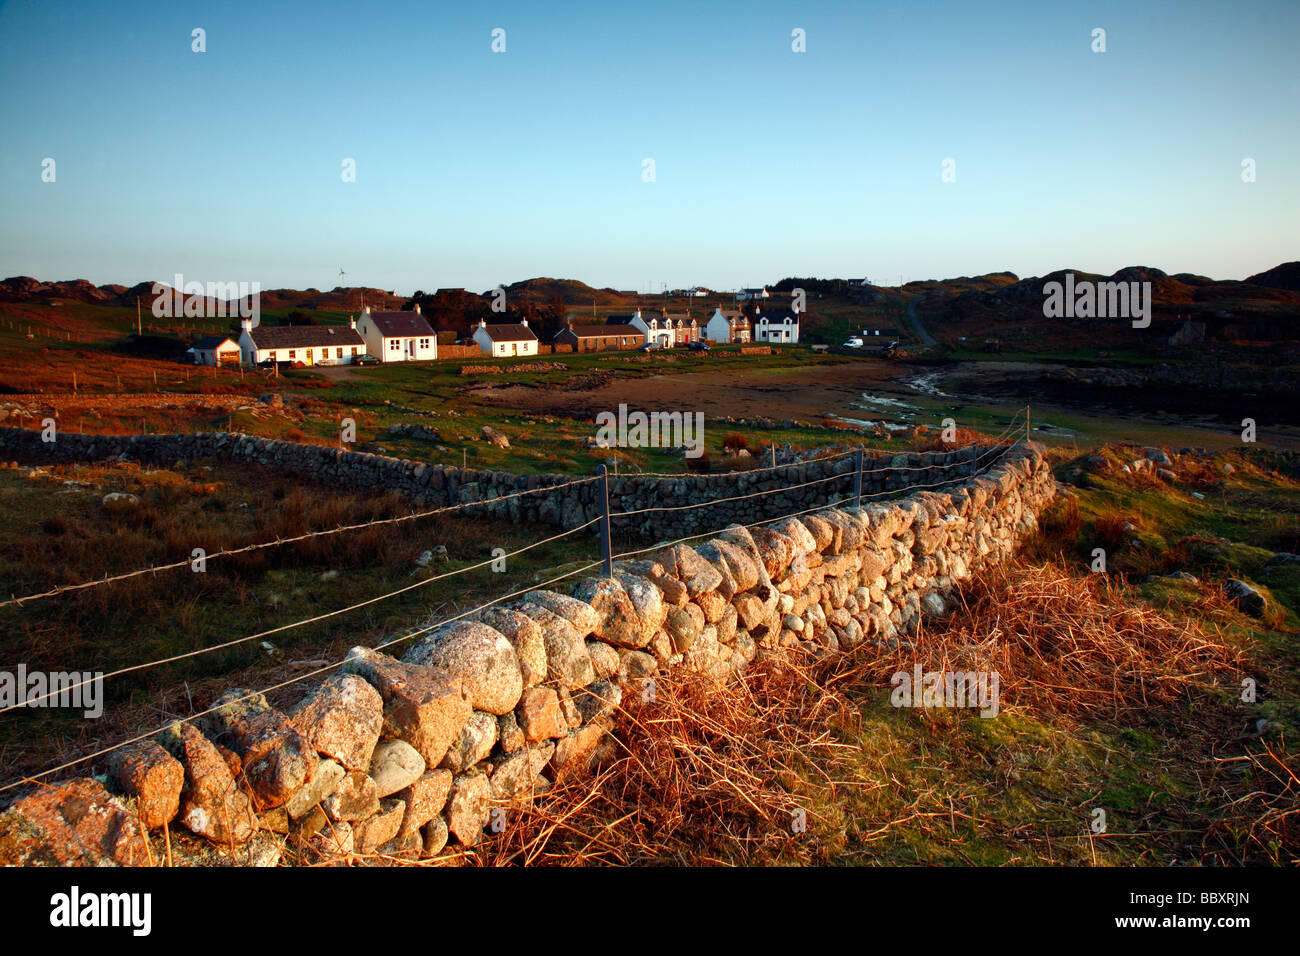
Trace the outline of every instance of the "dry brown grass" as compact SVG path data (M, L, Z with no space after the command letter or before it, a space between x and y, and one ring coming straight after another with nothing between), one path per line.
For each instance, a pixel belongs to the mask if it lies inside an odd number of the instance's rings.
M544 798L516 812L506 832L473 858L482 864L663 864L696 865L772 862L796 846L807 853L811 845L792 828L797 810L807 815L809 832L814 829L814 794L829 795L832 781L827 771L843 744L833 729L852 721L856 712L847 697L826 685L824 667L794 661L755 665L742 680L720 685L707 676L676 672L656 677L654 699L625 701L616 750L592 778L563 781Z
M910 446L909 450L917 452L941 451L948 452L968 446L977 444L985 446L993 445L997 436L969 428L956 428L953 441L944 441L941 430L923 432ZM1019 434L1014 433L1003 438L998 444L1009 444L1023 437L1023 427Z
M1093 524L1093 536L1096 544L1109 552L1116 550L1129 542L1134 535L1137 522L1132 516L1112 511L1108 511L1098 515Z
M1166 720L1192 697L1210 716L1199 716L1204 737L1220 737L1231 716L1205 702L1217 681L1233 681L1241 655L1217 635L1126 601L1101 578L1074 578L1052 565L993 568L972 582L950 621L917 634L914 648L888 652L867 646L832 661L790 660L757 664L741 680L719 685L706 676L675 672L657 677L654 700L625 700L616 748L592 777L563 782L529 806L511 810L507 830L471 851L459 850L441 862L476 865L539 864L566 865L819 863L859 855L898 826L948 842L951 821L968 820L1008 841L1041 839L971 804L971 768L960 765L962 754L935 755L926 780L945 781L926 794L901 793L898 815L860 830L835 809L852 787L855 795L909 787L879 766L874 774L861 773L862 701L887 699L890 675L920 662L925 670L998 670L1004 708L1051 720L1058 726L1117 721L1139 724ZM1259 811L1261 833L1285 829L1294 841L1294 817L1283 810L1289 785L1279 777ZM933 712L922 718L940 726L962 718L950 712ZM791 825L800 808L809 816L807 833L796 833ZM1244 796L1239 792L1221 795L1223 803Z
M928 671L985 670L999 672L1004 707L1020 707L1038 716L1072 720L1121 719L1226 681L1234 682L1244 655L1223 636L1189 620L1174 620L1147 606L1126 601L1119 586L1103 575L1075 576L1052 564L1029 566L1003 565L989 569L962 592L960 605L942 628L922 629L914 649L899 649L880 663L887 669L904 669L919 660Z
M1289 752L1284 740L1276 744L1263 743L1259 750L1222 760L1213 782L1204 795L1206 799L1223 801L1228 811L1222 820L1216 822L1210 836L1225 839L1240 839L1272 864L1293 865L1300 859L1300 756ZM1220 862L1231 863L1231 858Z

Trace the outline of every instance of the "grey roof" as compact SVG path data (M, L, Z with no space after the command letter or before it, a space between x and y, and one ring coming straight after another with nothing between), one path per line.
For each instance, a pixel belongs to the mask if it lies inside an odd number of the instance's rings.
M531 328L518 324L503 324L495 325L489 324L482 327L494 342L527 341L537 341L538 338Z
M339 346L365 346L364 340L356 330L347 326L257 326L248 333L257 349L284 349Z

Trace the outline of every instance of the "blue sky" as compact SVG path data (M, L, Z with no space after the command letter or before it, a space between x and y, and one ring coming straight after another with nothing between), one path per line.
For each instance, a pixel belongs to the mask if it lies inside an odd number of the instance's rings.
M1070 267L1105 273L1133 263L1236 279L1300 257L1300 58L1300 3L735 3L543 4L321 3L3 3L0 15L0 273L130 284L147 279L243 280L299 288L362 284L401 291L457 285L476 290L542 274L643 291L698 283L725 289L799 275L870 277L881 283L1009 270L1024 276ZM492 28L506 29L506 53L491 53ZM1241 182L1242 158L1257 161L1257 182ZM191 52L193 28L206 29L207 53ZM1091 52L1093 27L1106 29L1106 53ZM791 52L792 29L806 31L806 53ZM343 159L356 160L356 183L341 181ZM956 160L956 182L941 182L943 159ZM44 158L56 160L56 182L41 182ZM643 159L654 159L656 181L642 181Z

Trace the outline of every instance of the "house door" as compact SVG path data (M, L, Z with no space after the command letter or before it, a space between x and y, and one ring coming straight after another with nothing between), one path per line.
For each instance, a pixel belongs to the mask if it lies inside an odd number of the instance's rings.
M407 356L408 360L413 360L415 357L415 338L407 339Z

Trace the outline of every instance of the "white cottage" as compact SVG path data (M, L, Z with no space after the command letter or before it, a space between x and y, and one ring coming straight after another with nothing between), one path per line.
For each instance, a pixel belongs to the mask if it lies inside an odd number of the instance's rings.
M734 311L723 311L719 306L704 327L704 337L713 342L721 344L746 343L750 341L750 327L748 319L743 313Z
M293 365L326 365L353 364L357 355L365 351L365 342L353 326L251 326L251 319L243 319L239 345L242 361L250 365L272 362Z
M754 342L793 344L799 341L799 317L797 312L785 311L769 315L761 313L756 314L753 326Z
M538 336L528 327L527 319L523 319L517 324L488 325L485 320L481 320L472 337L484 352L498 357L511 356L534 356L538 354L539 348Z
M430 360L437 359L437 340L435 332L421 313L418 303L412 312L372 312L367 306L356 320L356 329L364 340L367 352L383 362Z

